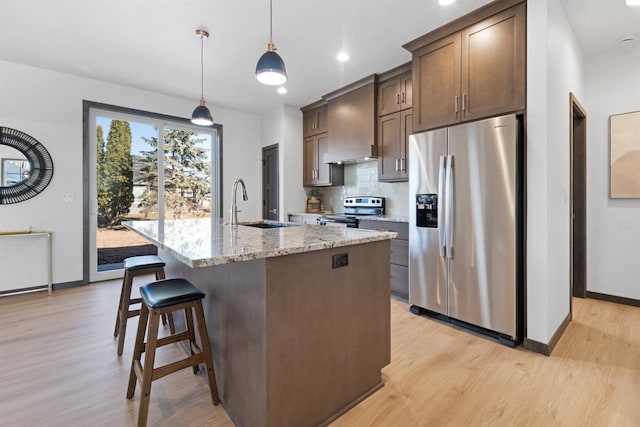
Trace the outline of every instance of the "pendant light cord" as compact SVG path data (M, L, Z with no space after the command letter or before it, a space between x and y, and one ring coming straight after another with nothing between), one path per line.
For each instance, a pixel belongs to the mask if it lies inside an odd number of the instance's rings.
M204 100L203 93L203 48L204 36L202 35L200 35L201 41L201 100Z
M272 0L270 0L270 44L273 44L272 39Z

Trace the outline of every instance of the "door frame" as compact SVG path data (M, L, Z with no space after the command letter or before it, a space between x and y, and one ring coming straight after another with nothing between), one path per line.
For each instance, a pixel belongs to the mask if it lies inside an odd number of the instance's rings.
M207 129L213 134L212 147L217 145L217 152L211 156L216 156L217 169L211 172L219 182L219 187L212 188L212 198L217 199L218 211L215 215L222 217L223 210L222 206L223 170L222 158L223 148L223 125L215 123L209 126L194 126L189 119L141 110L86 100L82 100L83 136L83 150L82 154L83 166L82 174L83 184L82 196L83 202L83 235L82 284L91 284L91 271L92 265L90 257L91 247L92 202L91 196L92 174L95 170L95 131L91 115L91 110L100 110L105 111L114 116L130 115L137 116L140 122L144 122L145 120L162 122L182 128ZM122 269L106 271L99 280L107 280L111 278L122 277L123 273ZM162 147L158 147L160 152Z
M267 212L266 188L265 187L265 174L266 160L265 153L270 150L275 150L275 157L276 161L273 176L275 183L277 218L281 217L280 216L280 210L279 203L280 205L279 190L279 144L276 143L271 145L262 147L262 165L263 169L262 178L262 218L266 219L268 217Z
M572 314L572 297L586 298L587 290L587 262L586 258L587 246L587 232L586 228L587 214L586 204L587 202L587 121L587 112L571 91L569 98L570 105L569 130L570 162L570 211L569 215L570 233L570 305ZM576 178L582 180L581 185L584 190L584 194L582 196L584 204L581 209L576 209L576 198L574 186L574 182ZM582 239L584 247L584 257L578 258L579 256L574 249L576 238ZM577 236L574 230L574 226L576 221L576 214L580 216L581 223L583 224L582 236ZM581 271L581 274L584 279L577 287L574 281L576 264ZM581 145L581 152L585 154L578 161L582 162L581 166L577 164L575 154L577 144ZM575 121L580 121L581 124L578 130L575 125ZM578 176L574 176L577 172Z

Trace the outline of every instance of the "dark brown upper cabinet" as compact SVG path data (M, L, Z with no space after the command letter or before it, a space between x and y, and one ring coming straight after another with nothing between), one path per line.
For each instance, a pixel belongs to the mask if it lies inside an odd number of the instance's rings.
M377 116L389 114L404 110L412 107L412 74L410 70L401 75L382 82L378 85Z
M328 103L329 148L325 160L330 163L357 160L376 156L377 152L375 136L376 118L375 89L375 75L372 75L324 96Z
M319 102L303 108L303 136L306 137L316 135L328 131L327 106L323 100Z
M343 185L344 181L344 170L342 165L324 163L328 148L328 133L324 132L310 137L304 138L303 142L304 146L303 151L303 186L322 186Z
M406 181L408 177L407 170L407 140L412 131L412 63L409 62L378 75L377 110L378 117L377 122L376 144L378 149L378 180L389 182Z
M378 148L378 180L389 182L406 181L408 177L407 169L408 165L408 139L412 133L412 109L408 109L402 111L382 116L378 118L377 144Z
M458 122L474 120L511 112L525 111L526 105L526 7L521 1L505 0L491 3L439 29L405 45L413 54L413 85L415 97L413 108L413 131L418 132L448 125Z
M328 148L328 124L327 105L325 101L319 101L300 109L303 113L303 186L323 186L342 185L344 181L344 171L342 165L332 164L326 163Z

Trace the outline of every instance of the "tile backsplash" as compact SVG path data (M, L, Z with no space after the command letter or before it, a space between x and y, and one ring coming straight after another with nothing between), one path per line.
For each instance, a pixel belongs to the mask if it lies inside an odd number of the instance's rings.
M342 212L342 204L344 197L357 196L374 196L385 197L385 214L392 217L408 217L408 182L390 183L378 182L377 160L368 162L344 165L344 185L335 187L324 187L318 188L322 204L333 212Z

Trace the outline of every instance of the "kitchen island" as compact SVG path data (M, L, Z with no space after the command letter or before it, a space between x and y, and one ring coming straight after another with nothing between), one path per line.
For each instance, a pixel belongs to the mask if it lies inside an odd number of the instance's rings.
M244 225L232 227L216 219L128 222L124 224L158 246L160 255L166 263L167 277L185 277L207 294L203 302L221 401L234 423L240 426L303 426L326 425L383 385L380 370L390 362L390 241L396 233L307 225L263 229Z

